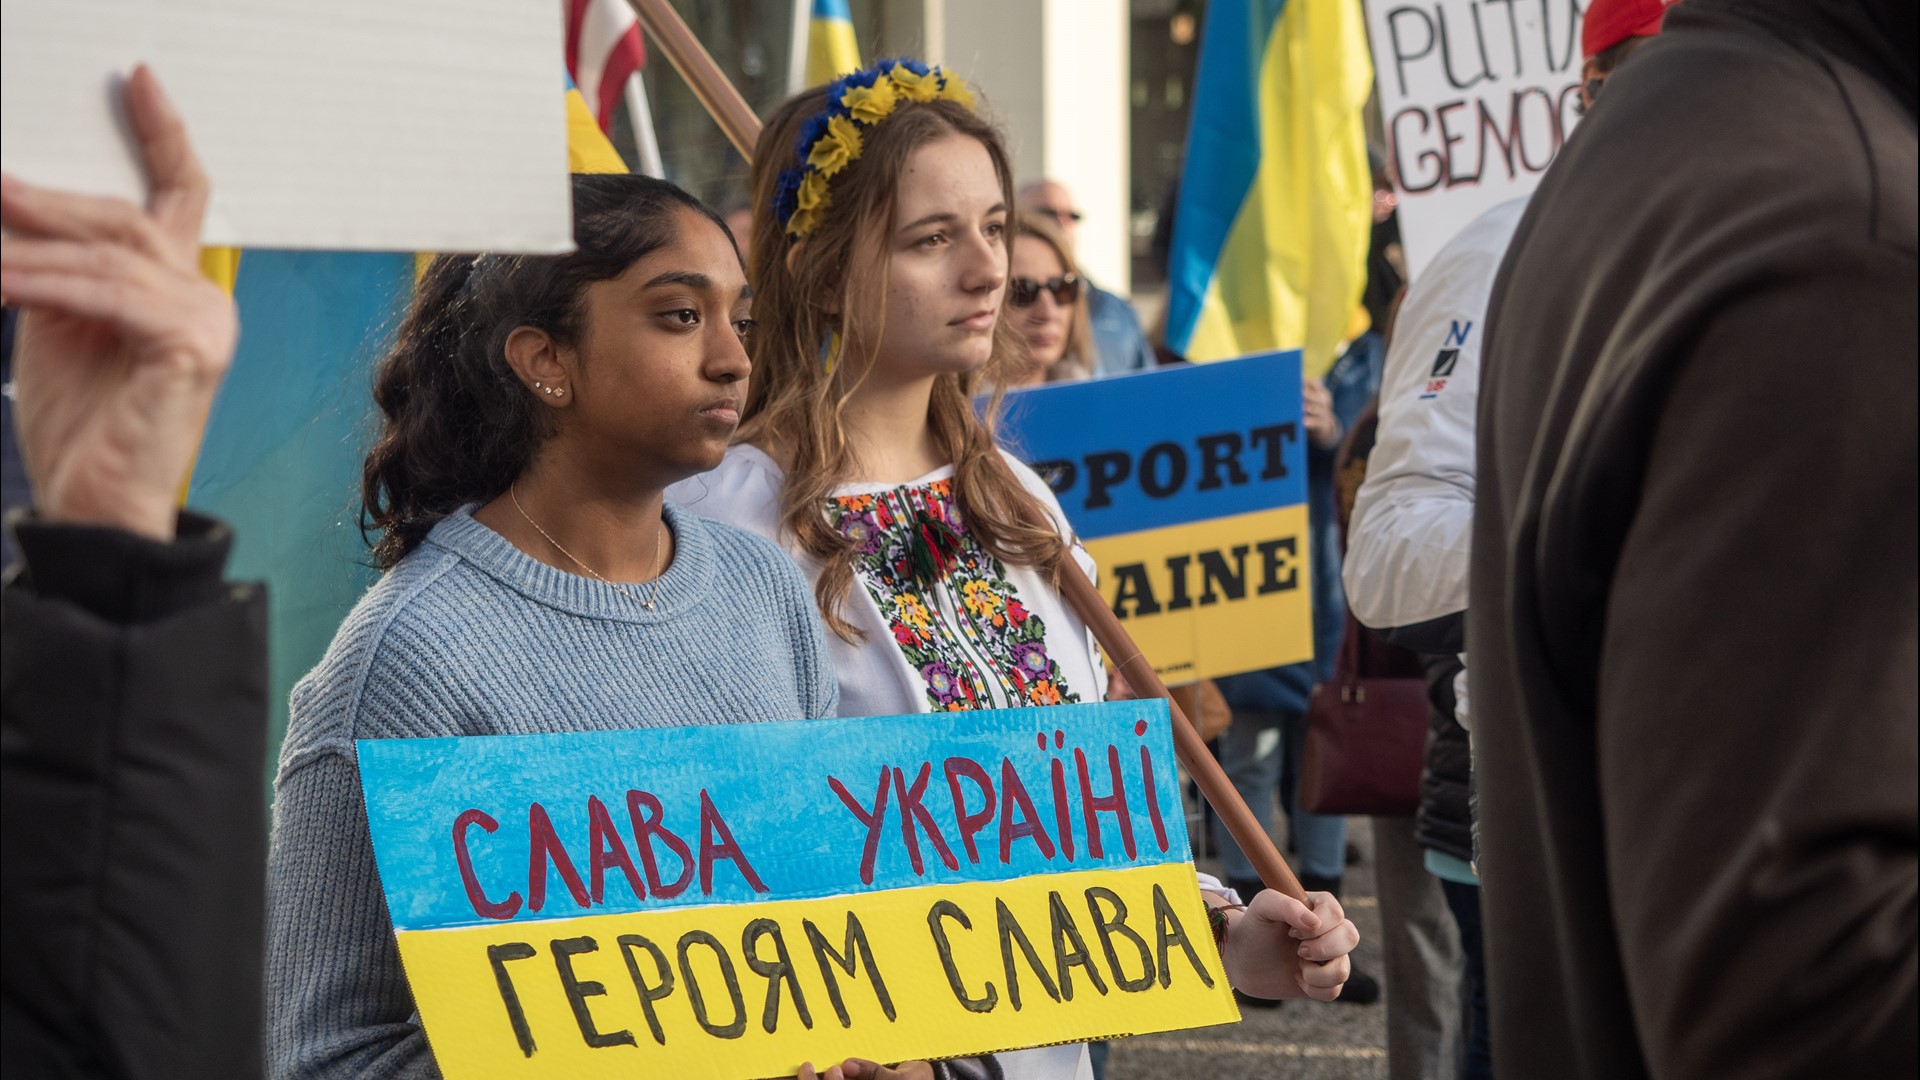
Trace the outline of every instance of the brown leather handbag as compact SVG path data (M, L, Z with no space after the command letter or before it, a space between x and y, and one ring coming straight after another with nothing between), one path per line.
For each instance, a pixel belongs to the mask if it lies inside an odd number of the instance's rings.
M1388 644L1348 615L1333 678L1317 686L1310 700L1298 798L1303 810L1321 814L1412 815L1418 808L1430 708L1418 655Z
M1298 798L1303 810L1324 814L1411 815L1418 809L1429 717L1424 668L1419 655L1387 643L1348 614L1333 679L1319 685L1310 700ZM1357 419L1337 455L1334 468L1336 507L1343 542L1357 490L1363 482L1377 424L1377 402Z

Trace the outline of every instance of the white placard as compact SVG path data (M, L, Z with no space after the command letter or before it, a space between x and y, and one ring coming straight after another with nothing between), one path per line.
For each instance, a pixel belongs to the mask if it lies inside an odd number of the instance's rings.
M214 185L203 241L245 247L412 251L559 251L572 249L566 145L562 16L553 3L530 0L0 0L0 156L7 171L28 181L86 192L142 199L144 184L124 128L117 87L136 62L148 62L182 113Z
M1530 192L1560 149L1579 115L1581 0L1365 0L1380 103L1396 179L1403 249L1412 276L1462 227L1487 209Z

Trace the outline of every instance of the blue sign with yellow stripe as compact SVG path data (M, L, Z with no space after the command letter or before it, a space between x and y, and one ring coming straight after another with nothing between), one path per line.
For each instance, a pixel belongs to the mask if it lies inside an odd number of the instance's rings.
M653 1076L791 1076L803 1060L932 1058L1230 1022L1237 1017L1191 864L1167 705L1158 699L1050 708L520 736L360 741L357 750L371 838L403 965L438 1066L449 1079Z
M1173 682L1231 674L1310 659L1313 653L1308 558L1307 473L1300 352L1291 350L1202 365L1181 366L1106 380L1041 387L1009 395L1003 429L1006 443L1047 478L1076 532L1100 566L1102 592L1161 675Z

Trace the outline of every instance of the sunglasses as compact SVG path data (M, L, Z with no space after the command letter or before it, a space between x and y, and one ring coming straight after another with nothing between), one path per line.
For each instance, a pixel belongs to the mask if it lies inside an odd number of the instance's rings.
M1027 308L1036 303L1043 290L1051 294L1056 304L1063 307L1073 304L1079 298L1081 283L1077 275L1066 274L1051 278L1043 282L1023 277L1012 278L1008 285L1008 304L1014 308Z
M1071 223L1079 223L1083 218L1083 214L1076 210L1062 210L1050 207L1035 208L1037 212L1053 219L1063 227Z

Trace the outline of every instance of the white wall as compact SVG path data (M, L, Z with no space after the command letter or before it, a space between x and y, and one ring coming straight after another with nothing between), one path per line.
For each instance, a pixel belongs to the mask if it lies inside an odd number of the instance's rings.
M1105 288L1125 295L1130 287L1129 203L1128 5L1117 0L923 0L929 27L940 27L927 38L943 55L928 57L964 77L979 90L991 115L1006 131L1018 183L1049 176L1069 185L1086 217L1079 228L1077 257L1088 274Z

